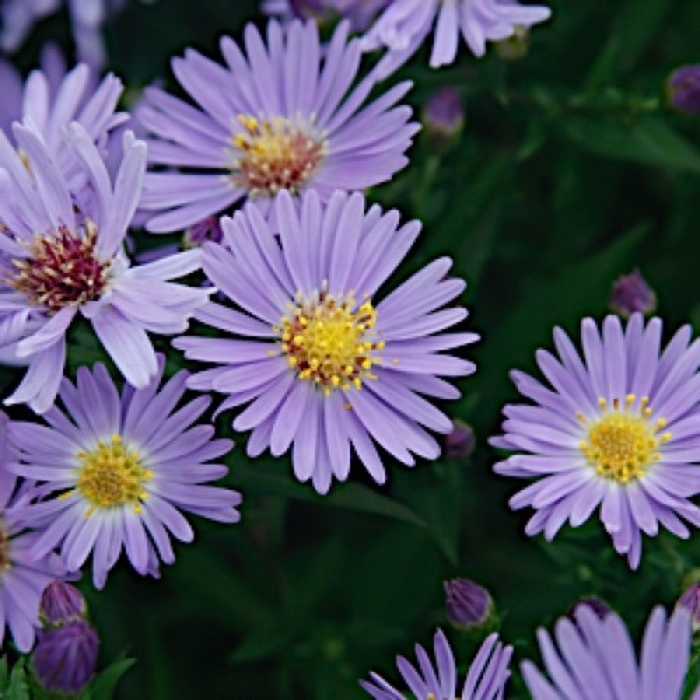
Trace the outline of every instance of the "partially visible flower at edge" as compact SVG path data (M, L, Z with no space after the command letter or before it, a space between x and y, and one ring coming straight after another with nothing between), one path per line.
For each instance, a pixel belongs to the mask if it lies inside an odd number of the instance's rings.
M171 564L175 559L169 535L188 543L195 536L181 509L225 524L238 522L241 497L236 491L204 484L227 475L227 466L208 462L229 452L233 443L227 439L215 439L212 425L193 425L210 405L211 397L199 397L179 407L189 373L181 371L159 388L165 360L160 356L157 374L145 388L137 389L126 384L120 395L102 363L95 365L93 371L80 367L75 385L64 378L59 397L66 411L54 406L43 416L48 425L16 421L10 427L10 438L18 456L11 466L14 473L39 482L40 501L27 504L23 511L24 523L38 531L32 554L40 557L58 546L68 571L78 571L92 551L93 582L101 589L123 549L137 573L159 576L159 562Z
M345 480L349 473L352 447L374 480L383 484L386 470L371 438L404 464L414 466L414 454L433 460L440 454L440 445L424 428L447 434L452 428L452 421L422 396L455 399L460 392L437 375L453 377L470 375L475 369L474 363L441 352L476 342L476 333L442 332L463 320L468 312L460 307L441 308L460 295L466 283L447 276L452 263L447 257L432 262L376 304L375 295L415 241L421 226L415 220L398 228L399 214L395 210L384 213L375 205L366 212L364 195L335 192L326 208L315 191L305 192L299 205L284 191L275 202L279 239L253 203L222 222L223 244L205 243L203 269L217 289L242 311L211 302L195 314L199 321L224 331L228 337L178 337L172 344L189 358L219 365L192 375L188 386L195 390L227 393L220 410L250 403L233 421L235 431L253 430L247 445L248 455L257 456L269 447L275 457L292 450L292 463L296 479L312 482L317 491L327 493L333 479Z
M442 631L438 629L434 638L435 665L422 646L416 645L415 650L418 661L418 668L401 656L397 657L397 666L405 683L416 698L423 700L451 699L460 697L464 700L497 700L503 697L504 688L510 675L509 665L512 654L512 647L501 643L495 633L488 636L481 645L469 668L462 691L458 697L457 678L457 669L453 653L446 637ZM406 693L398 690L377 673L370 672L370 681L359 681L362 688L376 700L406 700Z
M490 444L516 453L493 467L499 475L535 480L511 498L509 504L514 511L531 505L536 511L525 527L529 536L542 532L551 541L567 520L573 528L583 524L599 506L601 520L618 553L626 555L631 568L638 568L642 550L642 533L654 537L663 526L682 539L691 535L681 516L696 527L700 524L700 509L689 499L700 492L700 378L700 339L690 344L691 327L682 327L660 354L662 319L652 318L645 327L641 314L633 314L624 331L618 316L608 316L602 324L602 336L594 319L585 318L581 325L583 360L563 329L555 328L554 339L560 360L546 350L537 350L536 361L552 388L517 370L510 374L520 393L535 403L504 406L503 435L492 439Z
M123 143L124 155L113 187L99 151L85 129L76 121L64 132L68 145L84 168L86 181L92 185L78 193L71 191L40 134L28 126L15 124L14 130L21 156L0 131L0 164L6 171L0 182L0 220L4 225L0 237L0 266L3 272L0 288L0 359L7 363L30 365L17 390L4 403L28 403L38 414L48 410L54 400L63 372L66 349L66 332L78 312L88 319L99 339L126 379L136 387L146 387L157 373L156 354L146 331L162 334L183 333L194 309L205 303L212 290L187 287L168 281L201 269L201 250L191 250L145 265L131 267L123 248L127 229L140 198L145 167L145 144L126 132Z
M29 652L34 644L36 633L40 626L39 612L42 594L47 585L64 574L65 570L58 556L49 552L37 558L30 552L39 535L26 530L23 514L23 508L25 501L23 488L18 489L18 479L9 470L9 461L15 457L8 440L9 418L0 410L0 621L0 647L5 647L5 628L8 627L15 645L20 652Z
M376 77L380 79L385 78L406 62L419 49L435 24L435 33L430 60L430 67L436 68L453 63L457 56L460 32L475 56L480 57L484 55L487 41L498 41L508 38L521 27L528 27L546 20L552 15L549 8L537 5L520 5L514 0L452 0L448 2L441 0L393 0L382 13L363 38L363 49L369 51L387 47L388 53L381 58L374 70Z
M662 607L656 607L648 619L638 660L628 630L620 617L612 612L602 619L591 609L582 608L578 615L576 624L567 618L561 618L555 625L556 645L549 633L543 629L538 630L538 639L545 666L551 680L545 677L532 661L526 660L521 665L523 678L534 700L553 700L564 697L570 700L628 698L643 698L647 700L680 700L690 657L690 620L687 610L678 610L668 620ZM692 700L700 699L700 686L693 691Z

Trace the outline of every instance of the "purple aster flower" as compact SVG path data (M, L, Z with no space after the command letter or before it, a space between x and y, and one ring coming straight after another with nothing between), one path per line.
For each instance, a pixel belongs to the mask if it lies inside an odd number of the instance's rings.
M180 337L172 343L190 358L221 365L194 375L189 384L192 389L227 393L221 410L253 401L232 423L236 431L253 430L246 450L255 457L268 447L276 457L292 449L293 472L301 482L311 479L317 491L327 493L333 477L344 481L349 473L352 446L371 476L382 484L386 473L370 436L401 462L410 466L415 463L412 453L434 460L441 452L438 443L422 426L444 433L451 432L452 422L419 394L445 399L460 396L456 388L434 375L461 376L474 372L474 364L440 352L476 341L474 333L439 333L463 320L468 313L462 308L438 309L459 296L466 283L446 277L452 262L445 257L426 267L377 304L375 293L407 252L421 230L418 222L410 222L397 230L399 215L395 210L385 214L375 205L366 214L363 195L336 192L325 210L315 191L308 191L297 207L289 194L283 191L275 202L279 239L253 203L222 222L224 244L205 243L203 269L219 291L243 310L237 311L212 302L196 313L198 319L235 337L227 338Z
M37 679L46 690L69 694L78 694L88 683L96 670L99 648L99 639L96 629L84 620L77 620L40 633L37 645L32 654L32 665Z
M9 422L5 414L0 411L0 647L3 646L6 624L16 646L22 652L28 652L34 644L36 631L40 626L39 613L42 594L46 586L65 572L58 557L51 553L38 557L31 556L30 551L40 535L25 530L23 519L24 494L22 489L17 489L17 478L8 470L8 462L15 456L8 443L7 435Z
M237 507L242 499L237 492L204 484L227 474L225 465L207 463L231 450L232 441L212 438L215 429L210 425L193 425L212 402L208 396L181 405L188 373L180 371L159 390L164 365L161 357L157 374L146 387L138 389L126 384L120 395L102 363L95 366L93 371L80 367L75 385L64 378L59 396L66 412L54 406L43 416L49 425L14 421L9 435L19 455L11 467L16 473L43 483L37 489L43 498L24 507L23 514L27 525L40 531L31 552L39 557L59 546L68 571L77 571L93 552L93 582L101 589L123 548L137 572L158 576L160 560L169 565L175 560L169 534L181 541L190 542L195 535L180 509L227 524L239 521ZM44 497L56 492L54 499Z
M19 49L33 27L35 23L58 11L62 5L67 4L70 12L74 39L76 44L78 58L97 69L101 68L105 61L104 44L101 35L101 28L108 17L123 7L125 0L68 0L64 3L60 0L6 0L0 4L0 50L11 53Z
M667 620L664 608L658 607L652 611L645 628L640 656L637 660L632 640L624 623L618 615L611 612L602 619L593 609L580 608L576 623L565 617L556 622L554 640L544 628L537 631L540 649L550 680L546 678L532 662L526 659L521 665L522 676L534 700L585 700L589 699L602 700L680 700L690 657L690 643L691 629L689 614L684 610L677 611ZM694 700L700 697L700 686L693 695Z
M520 393L537 404L505 406L504 436L492 440L492 445L519 452L494 466L497 474L537 480L511 498L511 509L532 506L536 511L525 529L529 536L543 531L546 539L551 540L567 519L574 528L582 524L599 505L601 520L619 554L626 554L632 569L639 565L642 546L641 532L655 537L661 525L683 539L691 534L679 517L700 526L700 510L688 499L700 492L700 469L695 463L700 460L700 374L700 340L690 344L691 327L681 327L662 354L660 350L662 322L653 317L645 327L641 314L634 314L624 330L618 317L608 316L603 323L602 335L591 318L582 320L583 361L565 333L557 327L553 334L560 361L544 349L537 352L537 363L551 385L551 389L518 370L511 375Z
M363 48L371 51L385 46L390 52L377 64L376 75L380 78L384 78L409 59L418 49L435 25L435 36L429 65L434 68L453 63L457 55L460 31L474 56L480 57L484 55L487 41L499 41L509 37L521 27L528 27L546 20L552 15L549 8L537 5L521 5L514 0L392 0L363 39Z
M405 106L394 106L410 87L409 82L398 85L370 105L361 107L374 83L367 79L351 90L359 66L360 50L357 40L348 43L348 24L338 26L324 52L315 23L294 21L285 33L276 21L268 24L268 48L253 24L245 29L246 57L230 37L221 39L221 47L227 66L218 65L191 49L172 63L174 74L199 107L192 106L156 88L150 88L137 115L154 137L149 143L148 160L155 165L178 166L182 171L149 172L141 207L146 212L156 212L145 226L151 232L168 232L189 226L209 216L229 209L245 196L265 206L283 189L295 194L313 187L326 202L335 189L357 190L385 181L408 162L404 154L419 126L408 122L412 110Z
M201 250L192 250L149 264L131 267L122 247L126 232L140 197L145 165L146 145L127 132L124 138L124 156L114 186L88 131L74 121L66 131L67 146L83 166L87 185L78 193L70 191L43 138L31 127L15 124L14 131L22 155L18 154L4 135L0 132L0 164L5 170L0 176L0 220L4 226L0 241L0 262L3 272L0 287L0 358L6 362L29 365L29 370L16 391L5 402L9 404L27 402L36 412L45 412L53 403L62 374L66 348L65 333L78 312L90 321L96 334L126 379L139 389L148 385L157 373L156 355L146 330L166 335L184 332L192 311L206 301L211 290L196 289L166 281L200 269Z
M263 0L262 11L269 15L276 16L283 21L289 22L295 19L307 20L313 19L320 23L326 22L336 17L347 19L350 23L351 29L355 31L363 31L367 29L377 14L389 4L392 0Z
M426 651L419 645L415 646L418 668L401 656L397 657L397 666L404 681L417 700L457 700L457 670L454 657L447 638L442 631L438 629L434 638L435 666L431 661ZM504 687L510 675L509 666L512 650L512 646L504 646L498 639L498 635L494 633L485 639L470 666L460 698L464 700L498 700L503 697ZM396 689L375 672L370 673L371 681L359 681L362 688L376 700L405 700L407 694Z

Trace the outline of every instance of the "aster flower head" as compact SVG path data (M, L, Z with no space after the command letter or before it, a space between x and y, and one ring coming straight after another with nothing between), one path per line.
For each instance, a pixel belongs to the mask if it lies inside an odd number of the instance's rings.
M525 529L528 536L543 532L550 541L567 520L574 527L580 526L599 507L601 520L618 553L626 555L632 569L640 564L643 533L654 537L663 526L682 539L691 535L681 517L697 527L700 523L700 510L688 499L700 492L700 421L700 374L700 340L690 343L691 327L680 328L664 351L660 352L662 322L655 317L645 325L641 314L633 314L624 330L619 318L609 315L602 324L602 334L591 318L582 320L583 359L562 329L554 330L554 340L560 359L545 350L537 351L537 362L552 388L517 370L510 375L521 393L535 403L505 406L504 436L492 439L492 445L518 453L495 465L496 473L535 481L510 499L511 509L533 507L536 511Z
M363 195L336 192L325 209L314 190L304 194L298 208L289 193L281 193L276 203L279 239L254 204L246 207L232 219L223 217L224 244L205 244L203 267L208 277L240 311L212 302L198 312L196 318L232 336L224 338L180 337L173 342L188 358L216 363L220 366L195 374L189 382L192 389L228 393L222 409L253 402L232 422L236 431L253 430L246 450L255 457L267 448L277 457L292 447L293 473L301 481L311 480L317 491L327 493L333 478L347 479L352 447L372 477L381 484L386 472L371 438L400 461L412 467L415 454L433 460L440 454L439 444L422 426L443 433L451 432L452 422L423 397L456 398L460 392L436 375L461 376L475 371L473 363L440 352L476 341L474 333L441 333L466 318L465 308L440 308L460 295L466 285L460 280L446 278L452 262L444 257L427 266L379 302L376 292L416 240L421 226L415 221L398 228L398 212L383 213L376 205L366 212Z
M528 27L546 20L552 15L548 7L536 5L521 5L515 0L392 0L363 38L364 50L388 49L387 55L381 59L376 68L376 76L383 79L408 60L420 47L435 25L435 34L430 60L431 67L436 68L453 63L457 56L460 32L474 56L480 57L484 55L487 41L498 41L508 38L521 27Z
M68 571L77 571L93 553L93 583L101 589L123 549L137 573L158 576L160 561L170 565L175 559L169 535L187 543L193 539L193 530L180 511L190 512L219 522L232 523L239 521L240 493L206 484L227 474L225 465L208 463L231 450L231 440L213 439L214 429L211 425L194 425L211 403L207 396L182 404L188 373L182 370L160 388L164 362L161 356L156 377L146 387L138 389L126 384L120 394L102 364L95 365L93 371L80 367L75 384L64 378L59 396L64 409L53 406L44 416L47 425L14 421L9 435L18 455L10 468L16 473L40 483L35 493L40 497L25 506L23 513L27 525L39 531L31 553L41 557L58 546Z
M18 488L18 479L7 469L14 454L9 445L7 436L9 423L7 416L0 411L0 649L5 645L5 626L9 628L13 642L20 652L28 652L33 647L37 631L40 626L39 611L43 592L46 586L58 577L63 575L65 570L59 558L51 552L37 558L29 553L39 536L35 533L26 531L22 517L24 500L23 488Z
M512 650L512 646L504 646L495 633L490 635L485 639L470 666L465 681L461 695L457 695L457 669L453 653L446 637L442 631L438 629L434 638L435 664L431 660L421 645L416 645L415 650L418 663L417 668L402 656L397 657L397 666L405 683L417 700L497 700L503 697L504 687L510 675L509 666ZM407 696L404 692L398 690L376 673L370 673L371 681L359 681L362 688L376 700L405 700Z
M419 126L408 122L412 110L395 104L411 86L407 82L394 87L368 106L362 106L374 84L369 78L352 88L359 67L360 51L357 40L348 41L348 24L340 24L323 51L316 23L295 21L285 30L275 21L268 23L267 46L253 24L245 29L245 55L232 39L224 36L220 46L227 65L220 65L189 49L183 58L174 58L172 65L176 78L197 104L193 106L157 88L149 88L137 116L152 136L149 140L149 160L153 165L179 167L180 171L148 172L141 209L151 216L146 226L151 232L169 232L187 227L213 214L226 211L243 198L254 199L264 208L283 190L296 194L311 187L327 202L334 189L359 190L387 180L408 162L404 154Z
M685 610L676 611L668 620L662 607L653 609L646 625L639 657L635 655L634 644L622 619L612 612L601 618L593 609L582 607L577 614L576 623L565 617L557 621L553 637L544 629L538 630L538 639L548 678L529 660L522 662L521 669L524 680L534 700L585 700L592 697L598 700L623 700L637 698L648 700L680 700L690 657L691 628L689 613ZM693 700L700 698L700 687L693 693Z
M146 331L169 334L184 332L191 312L206 301L210 291L177 285L167 281L200 269L201 250L193 250L146 265L131 267L123 249L124 238L140 197L145 167L145 145L128 132L124 136L124 156L113 186L93 139L81 125L74 121L65 132L66 143L83 167L87 186L72 192L43 138L32 127L18 124L13 127L20 155L0 132L0 221L4 224L0 239L0 358L6 362L29 365L29 369L17 390L5 402L9 404L27 402L37 413L46 411L54 400L62 374L66 349L65 333L78 312L90 321L96 334L126 379L137 388L145 387L158 372L155 352Z

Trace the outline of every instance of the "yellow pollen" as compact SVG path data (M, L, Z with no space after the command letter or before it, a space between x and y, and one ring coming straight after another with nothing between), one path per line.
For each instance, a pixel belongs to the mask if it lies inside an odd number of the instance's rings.
M315 173L327 154L328 142L325 134L317 131L313 125L313 118L309 123L300 116L295 118L277 117L270 120L241 114L238 121L242 130L232 136L231 167L231 182L235 186L246 190L251 197L272 196L283 189L296 193Z
M80 452L76 455L80 460L76 489L91 504L85 516L89 517L97 510L132 505L135 513L141 512L142 502L148 497L143 485L153 478L153 474L143 466L137 451L126 449L119 435L113 435L109 442L99 441L95 450L87 452Z
M660 458L658 448L671 439L671 432L661 432L666 425L666 420L661 418L650 420L652 409L648 406L649 398L644 396L637 403L637 397L631 394L625 397L624 404L618 399L613 399L611 408L603 397L598 400L602 415L596 420L588 422L580 412L576 414L577 419L587 427L586 439L581 441L580 448L589 463L601 477L624 484L642 477L650 466Z
M373 354L384 347L384 343L375 341L373 331L377 314L370 300L365 300L359 307L353 293L335 296L327 293L325 282L321 291L308 299L297 293L294 305L273 329L279 334L281 351L286 355L289 367L295 371L299 379L307 380L320 389L326 395L337 389L346 391L352 388L361 389L363 381L377 379L371 370L381 359Z

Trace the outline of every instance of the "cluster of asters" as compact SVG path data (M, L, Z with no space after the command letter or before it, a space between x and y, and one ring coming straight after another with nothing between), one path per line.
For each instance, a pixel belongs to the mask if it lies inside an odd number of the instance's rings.
M43 65L23 82L9 65L0 66L7 92L0 119L0 362L27 370L4 404L26 404L24 419L3 417L0 462L0 614L19 650L28 651L34 642L41 593L51 580L79 571L91 556L93 583L100 589L123 551L136 572L158 576L160 564L175 560L171 539L191 541L194 533L183 511L228 524L239 520L240 493L211 483L227 475L224 459L233 446L204 419L215 395L224 395L217 411L235 410L232 427L248 434L247 454L290 455L295 476L321 493L348 477L354 455L378 484L387 478L380 449L408 466L440 455L435 433L449 433L453 424L429 399L456 399L460 393L445 379L473 373L473 363L448 353L478 340L476 334L454 329L468 313L454 303L466 284L449 276L451 260L438 258L387 294L379 291L414 244L422 227L367 201L362 190L390 179L407 164L406 153L418 128L402 100L411 85L384 82L435 32L429 63L435 68L455 61L461 34L475 57L488 45L549 18L548 8L505 0L266 0L263 10L273 16L262 33L249 24L240 43L226 35L220 42L223 63L190 49L171 63L184 100L159 87L146 88L132 115L117 110L123 85L113 74L100 79L86 63L67 71L49 49ZM552 538L566 521L579 526L598 508L615 547L636 568L641 558L641 533L654 536L661 525L682 538L700 521L700 510L689 500L700 491L699 345L683 327L661 353L661 321L634 315L624 329L617 317L582 323L583 358L563 330L554 331L559 360L544 350L536 358L551 387L517 371L512 379L530 403L505 407L504 434L491 442L513 454L495 466L497 473L534 480L511 501L512 508L534 507L526 532ZM561 659L544 631L540 638L551 682L526 663L523 676L535 697L677 697L687 663L689 620L680 612L667 621L659 609L650 617L639 667L620 618L583 615L576 625L565 621L556 627ZM437 672L418 646L419 671L402 659L398 668L417 698L455 698L455 663L445 637L439 632L435 642ZM501 698L512 650L492 636L485 641L466 679L462 698ZM129 257L127 235L139 226L153 234L186 231L187 248L140 262ZM79 367L74 378L63 376L67 352L82 332L93 332L112 363ZM210 365L171 375L151 336L168 336L187 359ZM22 26L9 20L17 2L3 5L6 48L40 15L23 2ZM379 700L404 696L376 674L362 687ZM577 671L610 662L614 637L617 659L595 686ZM316 23L342 18L323 45ZM383 51L368 72L360 72L364 52ZM649 670L648 656L667 660L667 674ZM194 318L206 334L186 334ZM69 3L77 19L82 3Z

